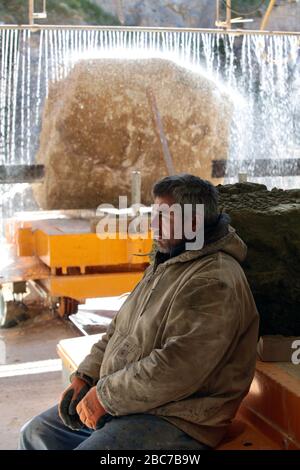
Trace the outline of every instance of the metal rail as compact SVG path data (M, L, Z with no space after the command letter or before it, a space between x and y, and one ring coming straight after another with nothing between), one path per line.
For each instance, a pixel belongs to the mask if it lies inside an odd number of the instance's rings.
M268 159L244 160L212 160L212 178L235 177L242 171L246 172L250 176L255 177L300 176L300 158L284 158L280 159L274 158Z
M43 178L45 173L43 165L0 165L0 184L5 184L28 183L35 182Z
M231 30L220 29L198 28L155 27L108 26L88 25L27 25L16 25L12 24L10 25L6 24L4 25L0 25L0 29L9 29L30 30L34 32L41 30L89 30L112 31L137 32L176 33L208 33L226 35L257 35L264 36L268 35L272 36L276 35L289 36L300 36L300 32L272 31L248 30L235 29Z
M250 176L256 177L281 176L300 176L300 158L273 158L265 159L247 160L243 159L234 161L229 159L212 160L211 174L212 178L237 177L241 171L246 172ZM43 165L0 165L0 184L32 183L42 181L45 176L45 169ZM171 170L171 174L175 174L175 170ZM138 181L136 185L140 184Z

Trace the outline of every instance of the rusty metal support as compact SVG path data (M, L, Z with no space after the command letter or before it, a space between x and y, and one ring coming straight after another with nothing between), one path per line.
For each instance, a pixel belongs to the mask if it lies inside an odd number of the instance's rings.
M42 179L44 176L44 165L0 165L0 184L5 184L28 183L35 182Z
M258 177L295 176L300 176L300 158L285 158L281 159L268 159L246 160L237 160L233 161L227 160L213 160L212 165L212 178L234 177L238 177L238 174L242 172L246 169L248 176Z
M231 0L227 0L226 5L226 30L230 30L231 28L231 17L232 19L231 11Z
M262 21L261 24L260 29L261 31L265 31L272 11L275 5L276 1L277 0L270 0L269 4Z

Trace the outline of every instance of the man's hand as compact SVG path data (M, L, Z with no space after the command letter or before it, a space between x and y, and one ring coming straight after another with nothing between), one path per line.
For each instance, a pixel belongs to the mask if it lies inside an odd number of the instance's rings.
M85 381L80 378L75 376L72 380L71 384L63 393L60 400L59 407L59 414L64 424L74 430L79 430L84 426L80 420L76 410L76 406L89 391L90 387Z
M103 416L107 413L100 402L96 392L96 385L90 389L90 390L80 402L77 406L76 409L77 412L81 421L88 427L95 430L97 429L97 424L102 416Z

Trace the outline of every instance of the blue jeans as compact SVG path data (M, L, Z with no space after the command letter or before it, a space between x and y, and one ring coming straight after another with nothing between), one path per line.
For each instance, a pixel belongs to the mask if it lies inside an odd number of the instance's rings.
M58 407L54 406L31 420L23 426L20 437L19 450L143 450L203 450L209 448L205 445L200 443L164 419L150 414L137 414L118 417L114 417L104 425L101 429L94 431L85 427L79 431L74 431L64 425L58 414Z

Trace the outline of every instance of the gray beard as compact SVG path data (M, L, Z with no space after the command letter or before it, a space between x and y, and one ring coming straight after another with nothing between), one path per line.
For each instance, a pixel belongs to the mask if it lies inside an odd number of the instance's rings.
M166 248L163 248L158 246L158 248L157 246L159 252L165 254L166 254L170 253L170 249Z

